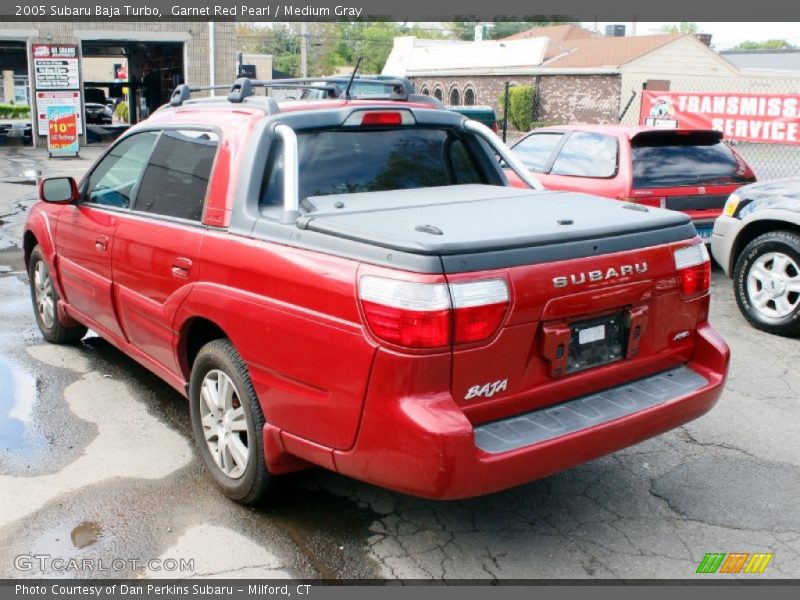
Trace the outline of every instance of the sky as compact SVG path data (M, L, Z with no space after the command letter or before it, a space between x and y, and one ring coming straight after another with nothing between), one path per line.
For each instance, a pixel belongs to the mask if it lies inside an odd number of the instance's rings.
M698 22L699 33L712 33L712 46L717 50L726 50L743 41L765 41L771 39L784 39L795 46L800 46L800 23L794 22L766 22L752 23L730 22ZM663 25L677 25L677 22L637 22L636 27L636 35L657 33ZM606 22L583 22L582 26L589 29L594 29L596 24L601 33L604 33ZM627 35L631 35L633 23L618 22L626 26Z

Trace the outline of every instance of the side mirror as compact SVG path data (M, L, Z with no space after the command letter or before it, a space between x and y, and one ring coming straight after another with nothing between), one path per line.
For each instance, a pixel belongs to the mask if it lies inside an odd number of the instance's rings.
M76 181L71 177L55 177L42 180L39 190L39 196L40 200L51 203L68 203L76 201L80 198Z

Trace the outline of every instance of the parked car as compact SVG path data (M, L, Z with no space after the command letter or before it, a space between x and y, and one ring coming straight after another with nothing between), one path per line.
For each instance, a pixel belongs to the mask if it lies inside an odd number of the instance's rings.
M800 178L760 182L742 187L728 198L722 216L716 221L711 239L712 253L727 275L733 278L734 292L740 312L756 328L778 335L794 336L800 334Z
M644 440L698 417L710 409L724 388L729 349L708 323L710 258L686 215L589 196L509 187L495 153L535 189L537 183L489 129L458 114L415 102L325 100L279 103L253 94L250 81L238 81L228 95L192 100L189 86L177 89L170 105L122 135L79 182L63 177L44 180L25 226L24 247L37 323L46 341L75 343L90 328L169 383L189 400L193 434L210 475L228 497L249 504L267 496L278 475L314 465L409 494L439 499L475 496L521 484Z
M491 106L451 106L447 107L439 100L432 96L415 95L415 87L412 81L405 77L396 77L384 75L361 75L355 77L349 93L352 98L396 99L407 100L410 96L413 100L426 102L441 108L453 111L485 125L496 133L498 129L497 115ZM349 82L349 77L342 76L319 79L312 82L312 87L305 89L301 94L301 99L312 100L341 98Z
M690 216L700 236L709 241L714 220L720 215L728 195L743 185L755 181L754 172L740 155L722 140L722 133L712 130L673 130L634 126L577 124L537 129L512 146L513 151L548 189L586 192L645 205L681 211Z
M470 119L480 122L496 133L498 132L498 124L496 112L491 106L452 106L446 107L452 111L463 115Z
M113 118L113 111L110 106L105 104L85 103L86 122L89 124L103 124L108 125L112 124Z
M351 98L359 98L378 97L387 99L393 95L399 94L405 96L415 93L414 85L409 78L383 75L373 75L366 74L354 76L349 92ZM301 92L300 99L313 100L335 98L341 98L350 81L351 76L336 76L320 78L311 82L313 86L305 89Z

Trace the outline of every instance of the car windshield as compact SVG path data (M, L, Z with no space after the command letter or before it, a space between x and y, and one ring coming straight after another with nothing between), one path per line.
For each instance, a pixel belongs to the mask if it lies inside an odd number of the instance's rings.
M753 180L748 173L748 168L718 136L700 132L690 134L663 132L638 136L632 141L633 185L634 189L697 185L717 185L748 182Z
M486 178L464 140L454 130L415 128L389 130L329 130L298 134L299 172L299 195L301 200L312 196L407 189L474 183L486 183ZM283 205L283 155L277 143L271 153L261 197L261 205Z

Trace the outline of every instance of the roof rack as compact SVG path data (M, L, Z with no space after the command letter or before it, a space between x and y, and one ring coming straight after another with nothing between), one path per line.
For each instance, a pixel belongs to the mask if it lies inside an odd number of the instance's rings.
M179 107L191 98L192 92L206 91L221 89L228 89L227 101L234 103L241 103L245 98L254 95L254 89L260 88L279 89L306 89L325 90L330 92L337 98L342 92L341 86L342 79L334 77L322 77L318 78L295 78L275 80L257 80L246 78L239 78L231 85L197 86L182 84L175 88L169 102L171 107ZM394 87L394 92L385 98L380 98L370 95L370 99L408 100L413 93L413 85L408 80L400 78L393 79L375 78L358 78L359 82L375 83Z

